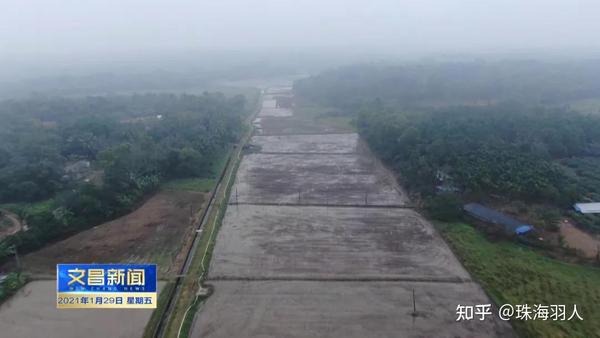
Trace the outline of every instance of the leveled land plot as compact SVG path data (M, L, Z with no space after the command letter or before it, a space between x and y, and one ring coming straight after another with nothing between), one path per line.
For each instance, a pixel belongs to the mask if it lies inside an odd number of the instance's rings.
M135 211L125 216L98 226L48 246L38 251L25 256L23 262L26 270L36 274L55 274L56 264L61 263L98 263L135 262L156 263L161 273L176 271L178 265L174 261L181 248L183 239L190 229L190 209L197 210L203 205L204 193L181 191L162 191L151 198Z
M265 94L270 95L287 95L291 94L292 91L292 87L290 86L279 86L275 87L271 87L265 90Z
M61 309L56 309L56 281L34 281L29 283L21 290L11 298L0 306L0 337L15 338L31 338L35 337L60 338L96 338L115 337L124 338L141 337L145 326L153 310L139 309L134 310L120 309Z
M293 111L291 109L283 108L276 108L276 101L274 96L270 95L265 97L262 104L262 108L258 115L261 117L268 117L266 116L275 117L288 117L293 115Z
M294 115L290 117L263 117L261 121L261 129L259 134L270 135L297 134L316 134L339 133L350 133L355 131L351 124L348 122L351 120L346 117L307 117Z
M394 282L333 282L293 281L287 282L265 281L220 281L214 283L215 293L210 297L197 316L191 337L231 338L236 337L330 337L334 338L395 337L514 337L508 324L488 315L485 321L476 320L456 322L456 308L458 304L488 304L488 299L477 285L472 283L452 284ZM414 288L418 317L413 317L412 292Z
M370 157L357 154L347 155L307 154L259 154L245 156L238 171L235 188L231 198L231 202L249 203L277 203L351 205L404 205L407 199L397 187L393 179Z
M283 108L275 108L263 107L260 112L258 116L263 117L288 117L293 115L293 111L291 109Z
M292 135L270 136L256 136L252 138L252 143L260 146L262 152L289 153L330 153L337 154L352 153L356 152L358 145L358 134L334 134L312 135Z
M263 101L262 107L265 108L270 108L275 109L276 107L276 100L272 98L267 99L266 97Z
M460 281L469 279L467 274L430 224L414 211L405 209L333 207L230 205L218 236L209 274L209 278L247 278L354 279L358 280L375 279L394 279Z

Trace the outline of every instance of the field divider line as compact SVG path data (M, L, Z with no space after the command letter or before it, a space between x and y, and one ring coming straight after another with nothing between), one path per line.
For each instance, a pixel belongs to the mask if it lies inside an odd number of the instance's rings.
M358 153L356 152L271 152L259 151L255 154L276 155L309 155L307 156L313 155L334 156L341 156L358 155Z
M384 209L416 209L419 207L412 205L376 205L354 204L335 204L313 203L286 203L264 202L229 202L229 205L246 205L253 206L251 205L260 206L280 206L303 207L322 207L345 208L361 208Z
M215 277L210 277L205 281L242 281L251 282L272 281L295 282L293 281L306 282L412 282L435 283L463 284L468 283L476 283L472 280L458 277L441 278L427 277L390 277L380 276L336 277L310 277L296 276L252 277L224 276L217 276Z
M261 134L253 135L257 137L279 136L303 136L307 135L308 136L315 135L313 136L322 135L354 135L358 133L354 132L329 132L325 133L321 132L313 132L301 133L295 132L297 133L275 133Z

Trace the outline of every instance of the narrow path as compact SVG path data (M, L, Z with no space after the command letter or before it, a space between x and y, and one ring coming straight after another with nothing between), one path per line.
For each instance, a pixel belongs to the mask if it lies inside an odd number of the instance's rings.
M7 236L14 234L20 231L27 231L27 225L23 222L21 222L18 216L4 209L0 209L0 215L1 215L0 219L5 218L9 220L12 224L12 226L4 228L0 227L0 240Z

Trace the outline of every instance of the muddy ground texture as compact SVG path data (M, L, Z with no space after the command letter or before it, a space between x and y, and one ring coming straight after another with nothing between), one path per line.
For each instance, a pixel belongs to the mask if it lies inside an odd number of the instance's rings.
M0 306L0 337L13 338L79 338L83 337L90 338L101 338L108 337L123 338L140 337L152 312L152 309L137 309L133 310L123 309L56 309L56 281L32 281L12 297ZM159 289L165 284L159 283Z
M209 277L213 279L229 278L252 279L270 278L289 279L348 279L359 280L400 279L446 281L468 281L469 277L439 236L421 216L412 210L392 208L316 207L241 205L229 207L219 236Z
M162 191L153 196L134 212L112 221L100 225L48 246L40 250L25 256L22 261L26 271L35 275L41 275L54 276L57 263L115 263L119 262L138 263L157 263L160 275L176 272L178 265L175 260L180 250L185 236L190 230L190 207L194 210L198 210L203 203L204 197L203 193L183 191Z
M509 325L494 318L464 322L456 322L456 306L491 303L482 290L470 277L432 226L410 206L408 199L389 174L363 146L356 134L329 134L316 123L305 129L307 119L297 117L262 116L259 133L251 142L260 150L243 158L224 221L218 235L207 282L214 286L214 293L199 310L192 329L191 337L491 337L512 337L513 333ZM277 121L274 131L266 121ZM413 306L413 289L415 295L416 313ZM280 135L282 131L295 135Z

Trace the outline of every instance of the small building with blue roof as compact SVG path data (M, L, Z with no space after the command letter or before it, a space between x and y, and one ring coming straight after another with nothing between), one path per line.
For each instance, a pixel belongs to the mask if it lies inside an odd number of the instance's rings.
M535 228L531 225L527 224L496 210L489 208L477 203L470 203L463 207L464 211L471 216L481 221L494 224L500 226L502 226L505 232L510 235L523 235L530 232Z

